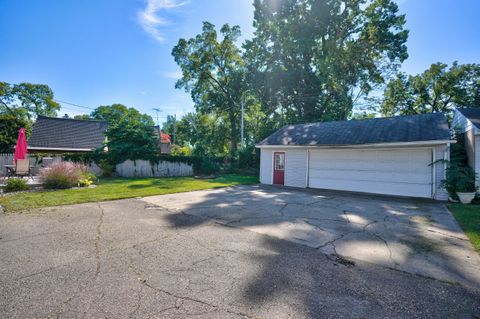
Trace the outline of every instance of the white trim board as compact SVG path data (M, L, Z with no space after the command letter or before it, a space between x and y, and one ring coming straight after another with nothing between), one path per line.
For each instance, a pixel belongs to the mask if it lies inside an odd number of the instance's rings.
M319 149L334 148L372 148L397 147L401 147L424 146L432 146L445 144L456 143L456 140L435 140L433 141L427 141L407 142L385 143L365 144L343 145L256 145L255 148L272 148L276 149L297 148Z
M30 150L41 150L60 151L93 151L93 149L87 148L60 148L42 147L35 147L27 146L27 149Z

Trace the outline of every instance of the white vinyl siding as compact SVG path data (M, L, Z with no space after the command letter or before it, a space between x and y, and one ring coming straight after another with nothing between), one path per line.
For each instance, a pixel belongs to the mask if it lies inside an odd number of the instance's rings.
M273 183L273 151L269 149L262 148L261 150L260 165L260 182L263 184L269 184L269 185Z
M480 186L480 180L479 182L480 176L480 136L478 135L474 135L474 148L473 153L474 157L473 161L474 163L474 167L473 167L478 176L477 177L477 186Z
M432 148L404 148L390 150L368 149L359 150L355 149L326 149L310 151L309 187L383 194L432 198L432 188Z
M307 187L383 194L431 198L439 200L448 200L448 193L441 187L441 183L445 178L445 163L440 162L430 165L434 160L449 159L449 148L447 144L437 146L381 149L376 148L354 149L271 148L261 148L260 171L260 183L265 184L273 184L273 152L285 152L286 158L285 165L285 185L303 188ZM476 142L478 146L476 150L480 150L480 137Z
M293 149L291 150L285 150L286 158L285 182L285 186L300 187L304 188L307 187L306 181L307 169L307 149Z

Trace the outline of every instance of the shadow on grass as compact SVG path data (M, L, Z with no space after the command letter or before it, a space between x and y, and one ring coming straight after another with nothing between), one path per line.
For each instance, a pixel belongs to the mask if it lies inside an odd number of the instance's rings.
M192 177L172 177L150 178L123 178L119 180L113 180L111 184L127 184L126 187L132 189L141 189L154 187L163 189L176 188L187 188L191 187L194 191L199 184L204 184L208 188L212 187L213 188L238 185L242 184L249 185L258 184L258 178L255 176L229 175L225 175L212 179L196 179Z

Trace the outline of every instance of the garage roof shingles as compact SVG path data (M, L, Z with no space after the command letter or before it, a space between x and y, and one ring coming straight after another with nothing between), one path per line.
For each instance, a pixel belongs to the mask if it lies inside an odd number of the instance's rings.
M33 128L31 135L28 142L28 147L34 147L68 149L95 149L102 146L105 141L105 132L107 128L107 122L102 121L82 120L55 118L50 117L38 116Z
M291 145L295 146L312 145L323 145L332 146L389 143L446 140L450 140L450 134L446 116L442 113L433 113L427 114L358 120L338 121L291 125L287 125L282 128L259 143L258 146L271 145Z

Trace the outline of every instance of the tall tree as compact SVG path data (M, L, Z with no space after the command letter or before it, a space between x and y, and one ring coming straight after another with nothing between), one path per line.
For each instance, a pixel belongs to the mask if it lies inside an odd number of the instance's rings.
M408 76L403 73L398 74L397 77L389 82L385 90L384 95L380 110L383 115L411 114L415 114L435 112L444 112L449 113L452 109L454 105L466 107L480 107L480 64L459 64L455 61L450 68L445 63L436 63L431 65L429 69L420 74L412 76Z
M88 114L83 114L79 115L75 115L74 118L74 119L81 120L90 120L93 118Z
M152 126L137 120L132 120L127 117L123 117L119 122L114 125L110 126L106 133L107 137L108 155L112 163L110 164L116 164L124 161L128 159L146 159L159 153L158 144L158 135L156 135Z
M14 95L12 91L13 87L9 83L5 82L0 82L0 112L6 112L13 113L12 107L14 107L10 104L12 104L14 97Z
M241 33L238 26L223 25L220 31L221 37L219 38L214 25L204 21L202 33L191 39L180 39L172 52L175 60L182 70L182 78L177 81L176 88L182 88L189 92L195 104L196 110L202 114L214 114L221 117L225 117L228 122L228 134L230 141L230 153L236 155L239 137L238 127L244 72L244 63L242 59L240 50L235 44Z
M55 117L60 109L60 105L54 101L54 96L53 92L49 86L42 84L21 83L13 86L12 92L15 96L20 102L22 107L28 111L30 115L37 116L41 115Z
M151 116L147 114L140 113L137 109L133 108L128 108L127 106L120 104L111 104L113 105L100 106L95 109L90 115L91 118L98 120L103 120L108 122L111 127L121 122L123 119L128 118L129 121L137 121L150 126L154 126L155 124Z
M409 31L404 30L405 16L398 14L398 6L391 0L255 0L254 38L245 44L247 65L250 78L251 90L255 92L262 104L263 111L277 122L297 122L346 119L350 114L355 103L371 91L374 86L383 83L386 72L407 58L407 49L405 45Z

